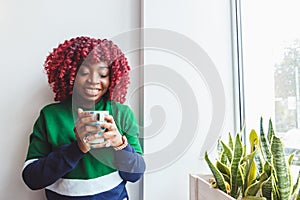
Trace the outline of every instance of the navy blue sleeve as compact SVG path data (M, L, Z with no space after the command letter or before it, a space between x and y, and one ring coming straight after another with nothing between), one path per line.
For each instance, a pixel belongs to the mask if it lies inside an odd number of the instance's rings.
M37 160L29 164L23 169L22 174L23 179L26 185L33 190L41 189L46 187L52 184L57 180L73 169L77 164L80 159L85 155L79 148L76 141L73 143L68 145L64 145L59 148L55 151L50 153L47 157L40 158Z
M143 175L146 167L145 164L143 157L135 151L133 147L129 144L123 150L115 151L115 165L117 168L122 179L126 181L135 182L140 179Z

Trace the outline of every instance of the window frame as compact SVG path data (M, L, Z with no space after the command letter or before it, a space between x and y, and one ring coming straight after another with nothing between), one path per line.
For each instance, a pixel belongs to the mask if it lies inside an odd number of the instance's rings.
M233 79L234 91L234 103L235 117L234 121L235 133L240 132L245 122L245 104L244 81L244 72L243 57L242 34L241 8L241 0L235 0L231 2L231 10L232 32L232 41L233 69L233 73L234 81ZM243 138L246 138L246 130L244 129L243 133Z

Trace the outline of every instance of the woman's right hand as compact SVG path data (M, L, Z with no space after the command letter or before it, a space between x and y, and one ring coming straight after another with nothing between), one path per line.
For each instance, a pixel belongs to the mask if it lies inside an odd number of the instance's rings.
M91 144L88 142L96 138L95 137L89 133L94 132L99 132L101 129L100 124L96 125L90 125L90 123L94 123L97 122L97 121L91 113L87 112L83 112L83 110L79 108L78 109L78 116L77 120L75 124L74 131L76 135L78 145L80 149L83 153L87 153L89 151L94 148L101 148L106 146L105 142L97 144Z

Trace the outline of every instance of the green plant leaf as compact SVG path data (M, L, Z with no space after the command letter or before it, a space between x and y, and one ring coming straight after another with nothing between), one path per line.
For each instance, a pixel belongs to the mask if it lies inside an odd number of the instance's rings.
M262 197L253 197L249 196L247 197L243 197L242 200L268 200L266 198Z
M227 175L222 173L222 175L225 181L225 187L227 182L228 184L230 181L230 176ZM228 193L229 189L228 191L228 187L226 187L227 193ZM230 190L230 185L229 188Z
M271 144L271 142L274 135L275 137L274 129L273 128L272 121L270 118L269 123L268 132L268 136L267 136L269 144Z
M225 165L219 161L217 160L216 164L216 168L223 174L225 174L230 177L230 171L229 167Z
M257 134L255 130L253 128L250 132L249 136L250 148L250 153L254 152L259 143L259 139Z
M292 164L293 159L295 155L295 153L293 153L289 155L288 160L288 165L291 166Z
M251 153L246 156L242 159L242 163L245 164L244 178L242 194L244 195L242 196L245 196L245 192L248 187L248 185L250 185L253 180L250 183L249 181L249 177L250 175L249 174L254 172L251 172L251 167L254 163L253 162L256 152L257 151L255 151Z
M228 163L229 157L228 159L227 155L224 150L223 150L220 156L220 162L224 164L225 165L229 164Z
M243 167L240 165L238 170L237 181L238 186L241 186L242 190L243 188L244 179L243 172Z
M247 194L244 196L256 196L257 192L258 192L262 185L270 176L268 176L268 174L264 172L264 173L261 174L259 181L257 181L251 185L247 188L245 193Z
M223 153L223 148L221 142L220 143L221 139L219 137L217 144L217 151L220 158L221 156L222 151Z
M260 155L260 151L261 152L259 148L258 154L257 152L254 158L256 164L257 170L258 168L258 172L260 175L263 171L263 166L262 162L263 164L262 159Z
M238 171L239 169L239 165L241 161L243 153L243 145L239 134L237 134L235 140L234 148L233 152L233 156L230 168L231 175L231 179L230 183L231 187L231 196L236 198L238 195L237 193L239 185L238 186L237 179Z
M300 200L300 190L299 188L298 193L296 200Z
M257 169L256 164L253 158L254 158L256 154L256 150L259 143L259 139L257 134L255 130L253 129L252 129L249 135L250 149L250 153L255 152L254 156L251 160L249 174L247 178L248 178L248 184L252 184L252 183L256 178L257 173Z
M246 196L248 197L243 197L242 200L268 200L266 198L262 197L250 196Z
M280 200L280 195L278 190L277 183L273 184L272 185L272 200ZM274 179L274 177L271 178Z
M231 149L230 150L230 146L229 148L222 140L221 143L224 149L224 152L229 160L230 164L232 161L232 155L233 153Z
M278 187L280 198L283 199L289 200L291 195L291 182L289 174L289 170L285 158L282 141L278 137L274 136L273 135L271 146L271 151L273 155L273 161L276 175L278 182Z
M232 151L233 149L233 139L231 134L229 131L229 146Z
M206 151L205 154L205 160L207 163L213 174L217 184L218 188L224 192L227 193L227 191L225 182L224 177L223 177L221 172L215 167L208 157L208 155Z
M300 187L300 171L299 171L297 179L295 185L293 187L292 196L294 196L299 189Z
M270 148L270 143L267 139L264 133L263 128L263 121L261 117L260 126L260 147L262 154L263 157L265 161L270 163L272 162L272 158ZM271 135L273 134L268 134L268 136ZM271 132L270 130L269 132Z
M272 198L272 176L270 176L266 181L262 183L261 188L261 192L263 197L266 197L266 199L271 200Z

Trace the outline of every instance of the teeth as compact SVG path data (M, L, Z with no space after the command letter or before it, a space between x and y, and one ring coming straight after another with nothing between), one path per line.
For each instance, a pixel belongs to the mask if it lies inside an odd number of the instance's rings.
M89 94L93 95L97 95L99 92L99 90L97 89L86 89L86 92Z

